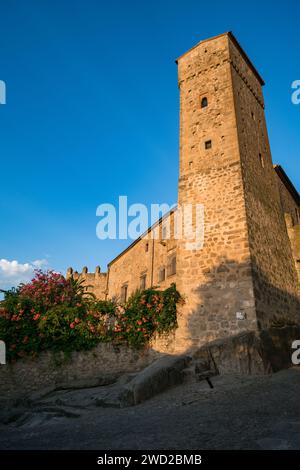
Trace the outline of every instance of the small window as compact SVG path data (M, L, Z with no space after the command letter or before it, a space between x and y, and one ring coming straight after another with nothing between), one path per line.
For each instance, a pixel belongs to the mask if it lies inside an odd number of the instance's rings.
M121 302L125 303L127 301L128 289L128 285L123 285L121 289Z
M205 142L205 149L207 150L212 148L212 142L213 141L209 140Z
M165 240L169 238L168 233L168 226L166 225L165 224L162 228L162 239Z
M159 271L159 282L163 282L165 279L165 268L163 267L161 267Z
M145 252L148 252L149 250L149 244L150 243L146 242L145 247Z
M265 164L264 166L264 161L263 157L261 153L259 153L259 157L262 168L264 168Z
M168 267L168 276L172 276L172 275L176 274L176 256L173 256L170 260Z
M203 97L201 101L201 108L204 108L208 106L208 99L205 97Z
M140 280L140 288L141 290L145 290L146 288L146 284L147 276L148 275L145 274L141 275Z

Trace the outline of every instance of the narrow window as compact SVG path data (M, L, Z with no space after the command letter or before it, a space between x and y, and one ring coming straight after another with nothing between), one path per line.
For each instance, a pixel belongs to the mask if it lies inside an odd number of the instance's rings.
M165 268L163 267L161 267L159 271L159 282L163 282L165 279Z
M168 235L168 228L166 225L162 227L162 239L165 240L169 238Z
M147 276L148 275L145 274L141 275L140 280L140 288L141 290L145 290L146 288L146 280Z
M121 289L121 302L125 303L127 301L128 289L128 285L123 285Z
M145 247L145 252L148 252L149 250L149 244L150 243L146 242Z
M207 150L212 148L212 142L213 141L209 140L205 142L205 149Z
M204 108L208 106L208 101L207 97L203 97L201 101L201 108Z
M168 276L172 276L172 275L176 274L176 256L173 256L170 260L168 268Z
M259 157L262 168L264 168L265 164L264 166L264 161L263 157L261 153L259 153Z

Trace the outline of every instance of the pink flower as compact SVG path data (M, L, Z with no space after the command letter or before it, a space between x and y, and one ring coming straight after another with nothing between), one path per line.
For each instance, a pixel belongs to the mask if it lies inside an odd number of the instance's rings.
M70 324L70 328L73 329L75 326L74 322L73 322Z
M33 320L36 321L40 318L40 314L38 313L34 315Z

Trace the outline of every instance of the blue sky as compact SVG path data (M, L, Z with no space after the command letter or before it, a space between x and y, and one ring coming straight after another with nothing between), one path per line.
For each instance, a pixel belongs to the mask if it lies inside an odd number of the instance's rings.
M248 3L227 1L163 0L141 1L51 0L0 0L1 25L0 34L0 79L7 83L7 105L0 105L0 148L1 170L0 199L0 260L17 261L14 270L5 269L10 280L1 281L3 285L19 279L18 265L29 263L23 273L31 271L35 260L47 260L49 266L64 272L70 264L77 270L86 264L91 271L99 263L105 271L106 264L127 245L127 241L102 241L96 238L96 207L103 202L116 203L119 195L127 195L129 203L175 203L177 198L178 156L178 99L176 58L202 39L232 30L266 81L265 92L267 120L274 162L282 164L299 190L300 186L299 154L300 144L300 106L291 104L291 83L300 78L299 61L299 16L294 2L255 1Z

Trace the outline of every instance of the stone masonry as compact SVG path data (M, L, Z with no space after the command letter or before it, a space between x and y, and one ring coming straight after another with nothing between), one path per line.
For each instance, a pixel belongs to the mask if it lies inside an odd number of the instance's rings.
M125 300L137 288L156 286L164 289L174 281L186 302L179 313L179 324L169 350L181 352L215 340L249 331L262 335L277 326L300 325L299 281L300 277L300 196L280 165L273 166L266 125L262 87L265 83L231 32L219 36L200 42L177 60L180 97L180 163L178 193L178 207L188 204L204 206L204 243L201 249L188 243L184 236L176 240L173 232L176 209L165 216L109 264L107 273L88 274L86 269L75 277L83 278L100 299L116 297ZM166 221L170 223L171 236L166 240L163 228ZM159 237L153 240L152 233L158 230ZM189 222L195 228L195 215Z

